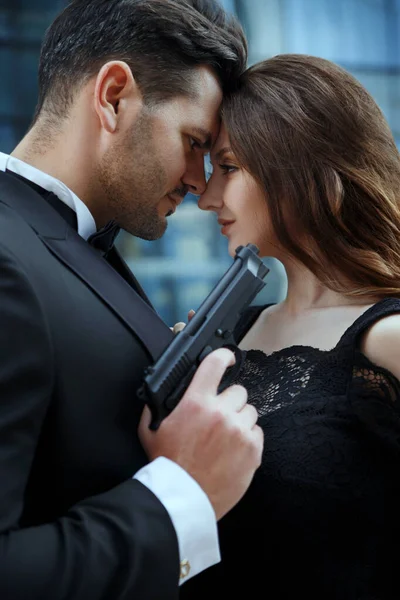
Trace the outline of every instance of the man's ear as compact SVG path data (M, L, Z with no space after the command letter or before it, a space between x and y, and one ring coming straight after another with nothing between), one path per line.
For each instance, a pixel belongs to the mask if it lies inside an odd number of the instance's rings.
M124 61L111 61L103 65L96 78L94 92L94 107L100 121L101 125L107 132L112 133L116 131L118 125L125 116L126 111L135 113L140 111L143 103L142 96L135 79L129 66Z

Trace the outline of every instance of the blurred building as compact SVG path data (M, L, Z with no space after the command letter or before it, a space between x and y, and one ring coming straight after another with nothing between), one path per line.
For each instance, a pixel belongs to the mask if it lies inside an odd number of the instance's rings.
M387 118L400 147L400 0L276 0L221 0L225 8L237 14L244 27L249 40L250 64L278 53L304 53L325 57L343 66L355 75L374 96ZM145 242L121 233L118 243L126 259L148 293L163 318L170 324L185 319L189 308L196 309L231 261L227 253L227 242L220 235L215 216L198 210L195 197L189 196L170 221L168 231L162 239L155 242ZM2 85L0 91L0 151L10 152L24 134L33 114L37 93L36 74L40 43L46 28L60 9L67 4L66 0L0 0L0 74ZM267 285L256 302L274 302L285 296L286 281L282 265L271 259L265 259L271 270L267 278Z

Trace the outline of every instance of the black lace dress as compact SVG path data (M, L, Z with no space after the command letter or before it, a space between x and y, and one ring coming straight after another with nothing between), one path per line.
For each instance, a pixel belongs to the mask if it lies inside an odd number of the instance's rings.
M358 349L358 340L367 327L384 316L400 311L400 299L385 299L366 311L345 333L334 349L325 352L308 346L293 346L269 355L257 350L246 351L236 382L247 386L250 402L256 406L265 436L263 461L246 496L219 524L222 562L181 586L181 596L184 600L239 598L278 600L299 598L325 600L400 600L400 383L391 373L372 364ZM245 314L236 331L238 342L257 318L262 307L253 307Z

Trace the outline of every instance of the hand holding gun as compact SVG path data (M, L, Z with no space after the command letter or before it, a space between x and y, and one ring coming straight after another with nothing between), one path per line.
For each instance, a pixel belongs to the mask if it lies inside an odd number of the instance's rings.
M157 430L161 422L176 406L184 394L202 360L214 350L223 346L235 351L236 345L233 336L233 331L243 311L265 285L264 278L269 270L258 256L258 248L251 244L237 248L233 263L201 305L186 327L181 331L164 351L155 364L147 369L143 385L138 392L150 408L152 418L149 429Z

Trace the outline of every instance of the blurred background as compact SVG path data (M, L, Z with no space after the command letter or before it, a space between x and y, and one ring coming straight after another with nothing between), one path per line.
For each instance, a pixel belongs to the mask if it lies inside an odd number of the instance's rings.
M334 61L347 69L360 80L373 95L387 118L397 142L400 147L400 0L220 0L226 9L236 14L244 27L249 43L249 64L280 53L304 53L323 57ZM197 208L196 197L189 196L170 220L167 232L161 240L148 243L121 232L117 243L129 265L142 284L160 314L169 325L185 319L190 308L196 309L232 261L227 252L227 240L222 237L214 215L202 212ZM35 107L37 91L36 75L41 40L46 29L57 13L67 4L67 0L0 0L0 151L10 152L27 130ZM282 265L272 259L264 259L271 272L266 279L267 285L255 301L258 303L280 301L286 294L286 279Z

